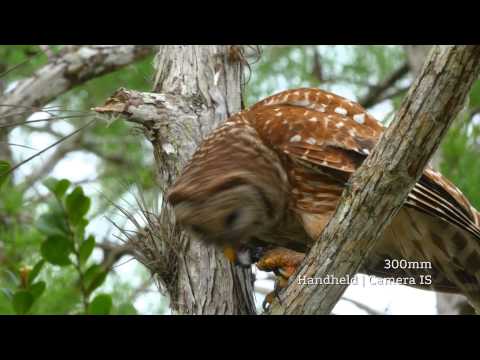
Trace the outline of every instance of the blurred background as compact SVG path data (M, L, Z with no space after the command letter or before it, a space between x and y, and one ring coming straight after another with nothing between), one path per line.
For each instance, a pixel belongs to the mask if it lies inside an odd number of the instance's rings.
M66 140L26 162L3 181L0 190L0 314L77 314L85 310L85 301L90 301L92 313L128 314L169 314L168 299L160 293L144 266L133 260L118 228L134 228L128 217L141 221L137 203L139 192L145 202L154 202L158 195L153 176L153 157L150 145L141 132L132 125L114 118L97 121L87 128L75 133L96 116L89 109L103 103L117 88L124 87L141 91L150 91L153 83L153 59L155 48L145 49L133 57L127 50L116 66L72 79L68 85L46 81L46 86L63 89L45 97L39 95L25 107L11 101L24 87L34 94L49 90L44 86L33 90L33 82L53 70L60 58L72 50L84 57L96 56L91 50L48 45L0 46L0 166L7 168L26 160L69 134L74 134ZM328 45L277 45L260 47L259 56L255 50L248 59L244 100L247 106L278 91L299 87L318 87L359 102L382 123L388 125L428 54L429 46L365 45L338 46ZM400 286L373 284L361 274L359 284L350 286L334 310L335 314L408 314L469 313L469 309L462 298ZM480 93L480 81L476 81L467 103L432 161L434 166L459 187L476 208L480 208ZM61 241L51 229L62 226L55 215L61 202L66 203L67 222L79 243L73 260L57 249L62 249ZM266 293L273 288L272 275L256 271L256 299L259 309ZM68 203L82 209L81 214L71 210Z

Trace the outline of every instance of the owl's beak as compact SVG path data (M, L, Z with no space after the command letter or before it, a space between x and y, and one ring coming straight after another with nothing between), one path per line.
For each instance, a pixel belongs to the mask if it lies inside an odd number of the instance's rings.
M229 261L234 264L236 263L236 252L234 248L230 246L225 246L224 249L224 254Z
M228 260L233 264L238 265L245 268L249 268L251 265L257 261L256 252L252 253L252 249L245 247L237 249L227 245L224 249L224 253ZM255 256L256 257L252 257L252 255Z

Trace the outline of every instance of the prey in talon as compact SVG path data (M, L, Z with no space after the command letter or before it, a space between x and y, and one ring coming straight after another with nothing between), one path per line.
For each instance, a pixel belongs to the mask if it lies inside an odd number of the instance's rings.
M305 254L284 248L268 246L242 246L236 249L227 245L223 251L228 260L238 266L249 268L254 262L259 270L267 272L273 272L275 275L274 290L266 295L262 305L264 311L267 311L274 299L280 300L278 295L280 291L286 287L290 278L304 259Z
M287 286L290 278L296 271L296 270L303 260L305 256L305 254L284 248L279 247L275 248L272 248L264 252L263 254L256 263L257 269L264 271L272 271L276 276L274 290L265 297L263 304L263 309L267 310L275 298L280 300L278 296L280 291Z
M245 245L235 248L230 246L226 246L223 250L224 254L230 262L236 265L247 268L251 267L251 265L255 263L260 259L266 248L262 246L246 246Z

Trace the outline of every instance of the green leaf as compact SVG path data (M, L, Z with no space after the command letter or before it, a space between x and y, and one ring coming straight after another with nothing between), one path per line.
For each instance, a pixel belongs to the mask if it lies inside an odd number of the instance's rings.
M85 235L85 229L89 222L84 218L80 219L79 219L75 225L75 238L80 240L81 241L84 239Z
M2 194L3 209L9 214L15 214L19 212L24 206L24 200L23 202L24 195L24 191L20 191L17 189L9 187L8 190L4 191Z
M104 270L100 265L94 264L88 268L84 275L84 281L86 289L88 294L92 293L95 289L99 287L104 282L107 275L108 274Z
M54 235L48 237L41 246L41 253L43 258L50 263L55 265L64 266L71 264L69 257L69 255L73 249L72 243L69 238L62 236Z
M98 294L93 300L90 304L89 307L89 314L96 315L107 315L111 312L112 306L112 299L110 295L106 294Z
M33 296L29 291L25 290L18 290L13 296L12 304L13 304L14 311L18 314L26 314L30 309L33 304L34 300Z
M0 292L1 292L6 296L9 301L12 301L13 297L13 293L11 289L7 288L0 288Z
M84 274L84 281L87 283L91 282L94 277L102 271L102 267L101 266L97 264L93 264L88 268Z
M70 185L70 181L66 179L63 179L57 182L54 192L55 194L58 198L64 197L63 196L69 187Z
M2 160L0 160L0 188L3 184L6 180L7 180L9 175L5 174L11 169L11 166L9 162Z
M66 200L66 209L70 220L73 224L77 224L87 213L90 207L90 198L86 197L83 192L82 188L78 186L71 193L67 195Z
M44 292L46 287L46 283L44 281L40 281L30 286L30 292L35 300L39 298L43 293Z
M31 271L30 271L28 279L28 283L31 285L35 279L38 275L42 268L45 263L45 261L46 260L42 259L36 263Z
M53 178L49 177L51 178L48 178L43 181L43 185L53 193L54 193L54 189L58 181L57 179Z
M40 216L37 222L37 229L44 234L48 236L63 236L68 235L69 232L67 222L66 224L65 218L62 214L49 212Z
M58 198L61 199L67 190L70 185L70 181L66 179L58 180L57 180L53 178L48 178L48 179L44 181L44 185Z
M88 259L92 253L94 249L95 245L95 241L94 237L91 235L80 245L79 252L79 259L80 263L84 264Z
M53 199L48 199L46 203L48 207L48 212L57 215L62 218L67 219L67 215L64 209L62 201L61 203L57 198Z
M96 276L95 276L91 283L89 285L87 289L87 293L90 294L96 289L102 285L106 278L108 274L107 272L103 271Z
M114 310L114 314L117 315L137 315L138 313L136 309L132 304L128 302L124 302L119 305L116 305Z
M480 80L477 80L473 85L470 91L470 105L469 103L470 108L478 108L476 107L480 106Z

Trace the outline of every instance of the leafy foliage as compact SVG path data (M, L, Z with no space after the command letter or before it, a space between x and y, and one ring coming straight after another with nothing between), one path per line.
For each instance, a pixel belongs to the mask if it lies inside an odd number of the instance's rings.
M48 287L45 281L35 281L45 264L61 267L73 267L77 276L73 286L78 288L83 307L82 313L108 314L111 310L112 306L111 296L107 294L98 295L91 301L91 294L104 283L109 270L96 263L89 260L95 246L95 238L91 235L85 237L85 229L88 224L86 217L90 206L90 199L84 195L82 187L77 186L69 192L70 182L65 179L58 181L48 178L46 185L54 196L49 205L49 210L40 216L38 230L45 236L40 248L41 259L32 267L24 266L19 269L18 276L13 275L16 288L6 288L4 292L11 302L14 310L17 314L25 314L29 312L34 304L41 296ZM75 306L71 311L77 311Z
M144 59L117 71L91 80L74 88L45 106L46 112L33 114L48 121L11 128L8 142L36 148L32 150L12 145L10 155L4 153L0 143L0 314L22 313L35 314L68 314L85 312L77 264L85 274L89 269L94 278L87 278L84 287L89 302L95 298L97 292L108 293L113 299L110 311L117 314L130 314L138 312L133 304L137 296L135 284L148 278L148 272L139 266L134 279L129 278L123 279L116 275L116 269L97 269L102 259L102 251L97 248L99 240L108 236L109 240L114 240L113 236L106 233L101 237L88 232L86 228L96 229L97 223L107 214L112 217L115 213L112 203L122 199L128 191L124 184L136 182L145 189L147 199L154 186L152 171L152 156L145 156L149 151L147 142L124 122L99 120L85 132L67 141L76 145L71 150L55 161L61 163L71 155L88 154L96 159L96 177L78 181L78 176L62 180L46 179L44 175L34 178L32 183L25 182L30 175L34 175L53 152L48 152L15 172L10 176L3 176L12 166L46 145L50 144L85 124L93 114L87 110L102 103L118 88L124 86L146 91L151 89L152 65L152 55ZM46 54L34 45L0 46L0 100L4 91L12 89L18 81L30 76L48 62ZM12 111L21 115L20 121L26 120L32 110L19 108ZM22 274L26 274L36 282L22 283ZM53 53L57 53L62 46L49 46ZM61 177L70 177L71 173L62 172ZM99 185L93 192L92 183ZM33 140L43 139L40 145ZM0 136L6 130L0 128Z
M464 111L461 118L456 122L447 135L442 145L442 156L441 169L442 173L455 183L469 199L476 208L480 209L480 169L480 116L474 114L479 111L476 104L480 104L480 92L476 93L474 90L471 94L471 99L469 107ZM480 87L480 81L477 81L476 88Z

